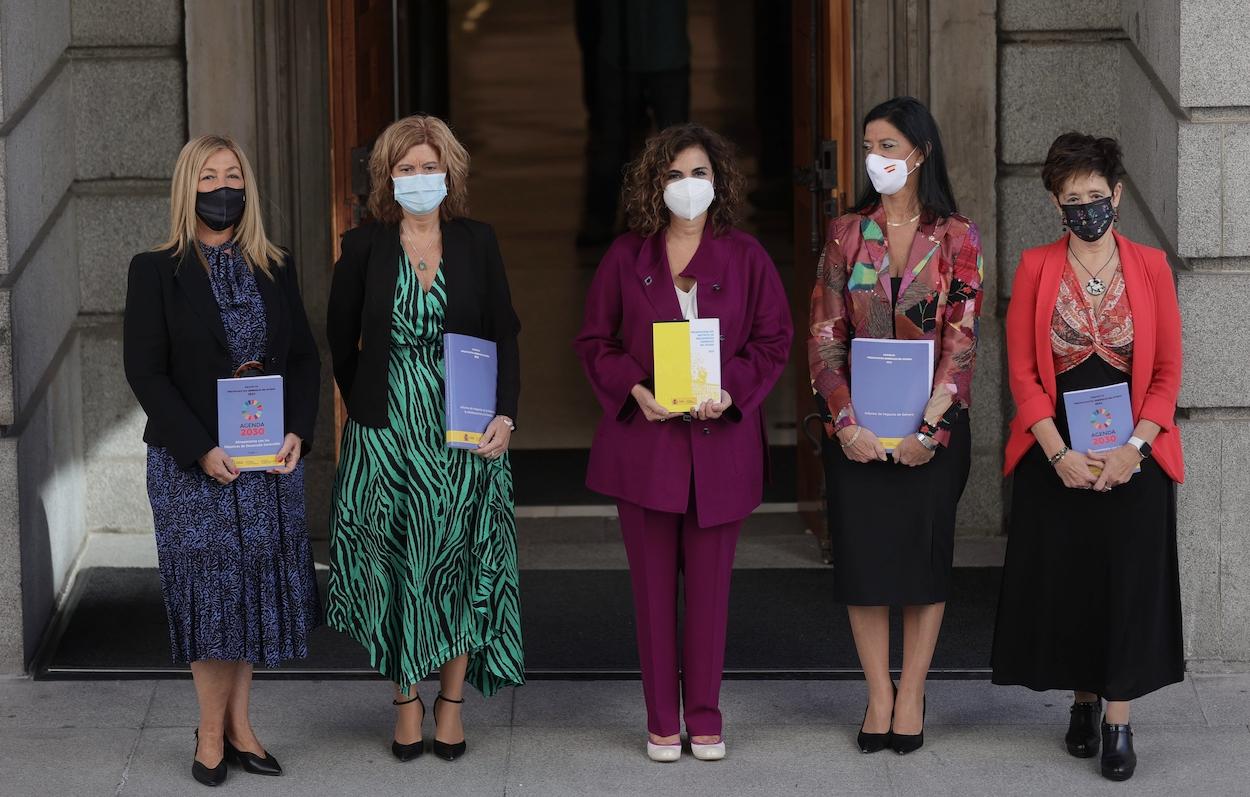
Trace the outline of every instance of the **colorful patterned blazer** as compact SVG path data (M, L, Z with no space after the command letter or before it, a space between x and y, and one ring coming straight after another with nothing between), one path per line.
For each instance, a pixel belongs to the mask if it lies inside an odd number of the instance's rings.
M831 437L838 429L856 423L852 404L849 361L850 341L856 337L935 341L934 398L925 414L941 416L933 435L944 446L948 440L950 427L959 410L970 407L972 374L976 355L983 269L979 231L973 222L957 214L940 220L923 219L916 232L901 283L897 306L892 308L883 207L878 206L870 212L846 214L832 221L818 266L816 282L811 299L808 356L813 392L827 404L826 430Z

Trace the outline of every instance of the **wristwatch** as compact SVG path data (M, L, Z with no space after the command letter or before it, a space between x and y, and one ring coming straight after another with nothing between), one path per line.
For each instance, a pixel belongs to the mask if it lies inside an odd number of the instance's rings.
M933 437L922 432L917 432L915 436L922 446L929 451L934 451L938 448L939 444Z
M1128 444L1133 446L1137 449L1140 456L1143 461L1151 456L1152 446L1144 440L1133 435L1128 441Z

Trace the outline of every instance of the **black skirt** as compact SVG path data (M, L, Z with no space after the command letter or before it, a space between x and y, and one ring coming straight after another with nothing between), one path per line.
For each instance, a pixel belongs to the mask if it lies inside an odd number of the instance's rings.
M844 456L836 440L825 439L824 456L828 521L833 559L835 600L851 605L880 606L926 605L945 601L949 592L956 510L970 470L971 446L968 414L961 411L953 425L948 445L938 449L930 463L914 468L894 463L892 457L885 462L855 463Z
M1175 485L1151 459L1127 483L1104 493L1065 487L1037 444L1025 456L1014 471L1008 542L992 653L993 683L1025 686L1035 690L1066 689L1093 692L1109 700L1131 700L1183 679L1184 668L1176 530ZM1096 356L1057 378L1060 393L1128 381L1124 375ZM1061 400L1055 421L1066 443L1070 443Z

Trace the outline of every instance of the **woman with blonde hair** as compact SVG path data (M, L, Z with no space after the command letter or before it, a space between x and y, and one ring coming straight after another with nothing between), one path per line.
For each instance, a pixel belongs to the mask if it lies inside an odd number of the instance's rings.
M148 417L143 439L148 445L147 484L154 520L161 581L169 619L172 659L190 663L200 709L193 777L209 787L225 782L228 759L254 774L277 775L283 770L255 737L248 712L253 665L278 666L282 661L306 656L309 633L319 624L320 610L305 519L302 457L311 444L319 392L319 357L304 311L291 256L270 242L264 231L254 173L239 146L227 137L208 135L189 141L178 156L171 187L171 230L169 239L154 250L136 255L130 263L124 325L124 361L127 380ZM277 458L282 464L266 471L240 471L218 442L217 380L247 373L283 376L285 437Z
M393 683L397 715L391 753L402 762L422 754L425 709L416 684L437 668L441 687L434 703L434 754L449 761L460 757L467 749L460 715L465 679L487 696L524 681L511 472L507 454L519 397L518 319L513 309L498 243L490 226L467 218L468 154L443 121L429 116L410 116L391 124L377 140L370 160L372 221L344 235L329 298L327 329L336 380L348 411L332 504L327 623L362 643L373 665ZM476 449L449 448L444 423L443 333L459 333L496 342L498 370L494 414Z

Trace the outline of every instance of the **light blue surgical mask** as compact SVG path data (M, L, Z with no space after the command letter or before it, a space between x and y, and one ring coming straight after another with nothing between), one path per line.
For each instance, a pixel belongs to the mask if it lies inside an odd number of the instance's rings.
M426 215L436 211L447 195L446 173L427 173L393 177L394 193L395 199L402 208L415 215Z

